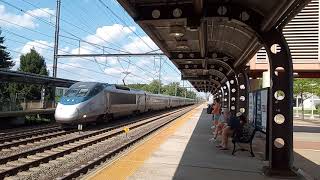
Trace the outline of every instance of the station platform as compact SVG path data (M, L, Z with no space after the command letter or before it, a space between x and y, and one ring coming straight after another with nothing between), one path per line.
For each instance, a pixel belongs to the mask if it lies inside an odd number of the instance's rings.
M16 117L28 115L43 114L54 114L55 110L55 108L48 108L46 109L35 109L23 111L12 111L0 112L0 118L3 117Z
M257 157L251 157L249 152L237 152L235 156L231 155L232 149L232 144L229 144L229 150L220 150L216 148L217 142L208 142L212 136L210 127L211 125L211 115L207 114L205 105L201 105L196 108L175 121L166 128L132 148L129 152L110 163L98 169L84 177L86 179L98 180L99 179L114 179L118 180L122 179L137 180L148 179L152 180L173 179L193 179L223 179L234 180L244 179L248 180L271 179L275 179L263 175L262 168L266 165L263 160L264 156L264 146L258 134L253 144L254 152ZM305 179L303 176L299 176L295 179Z

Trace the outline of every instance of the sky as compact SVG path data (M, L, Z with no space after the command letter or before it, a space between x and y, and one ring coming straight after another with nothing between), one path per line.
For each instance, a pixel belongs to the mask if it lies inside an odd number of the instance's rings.
M116 0L61 0L61 8L59 42L59 54L75 54L116 53L146 53L151 51L162 52L135 22L131 18ZM37 51L45 58L47 67L51 77L52 73L56 4L56 0L0 0L0 20L1 36L5 36L5 44L12 58L16 65L12 68L15 70L19 67L20 56L29 52L32 47ZM188 81L181 81L181 75L179 71L166 56L147 57L118 57L80 58L76 57L70 58L59 58L57 77L82 81L93 81L122 84L122 79L125 77L126 84L137 83L148 83L155 79L159 78L160 61L162 66L160 75L162 84L167 84L171 82L178 82L186 87L192 87Z

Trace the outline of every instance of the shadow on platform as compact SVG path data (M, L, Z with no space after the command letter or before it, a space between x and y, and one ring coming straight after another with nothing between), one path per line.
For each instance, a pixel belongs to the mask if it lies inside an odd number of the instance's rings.
M316 127L304 126L294 126L293 129L294 132L298 132L313 133L320 133L320 127Z
M234 157L232 154L232 144L229 140L229 150L220 150L215 146L221 141L215 142L209 142L209 139L212 138L212 130L210 129L211 123L211 115L207 114L205 109L203 109L195 127L184 151L174 175L173 179L237 179L255 180L260 179L275 179L273 178L267 177L262 174L262 168L264 165L263 161L264 157L265 141L263 135L256 135L253 146L256 157L251 157L249 152L243 151L238 151ZM314 172L313 169L319 169L318 165L300 155L295 152L295 159L299 162L294 164L301 168L309 167L309 172ZM309 129L298 129L308 131ZM303 179L302 176L296 179ZM247 148L247 144L242 146ZM191 123L195 123L195 121L190 121Z

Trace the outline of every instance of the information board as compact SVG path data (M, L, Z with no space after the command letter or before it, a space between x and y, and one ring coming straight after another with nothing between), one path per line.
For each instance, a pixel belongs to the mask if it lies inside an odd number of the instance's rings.
M262 89L255 91L249 93L249 112L248 116L249 120L249 123L253 124L259 129L264 132L266 132L268 115L268 93L269 89L267 88L263 88L265 89Z
M249 110L248 115L249 123L251 124L255 124L255 109L256 105L255 100L255 92L250 92L249 95Z

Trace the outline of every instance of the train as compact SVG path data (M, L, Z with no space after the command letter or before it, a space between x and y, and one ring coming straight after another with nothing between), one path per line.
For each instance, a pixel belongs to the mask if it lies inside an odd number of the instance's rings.
M182 106L191 105L197 103L194 99L179 97L156 94L152 94L141 90L132 89L125 86L95 82L77 82L70 87L61 98L56 108L55 115L56 122L65 125L87 124L85 123L104 121L112 119L151 111L168 109Z

